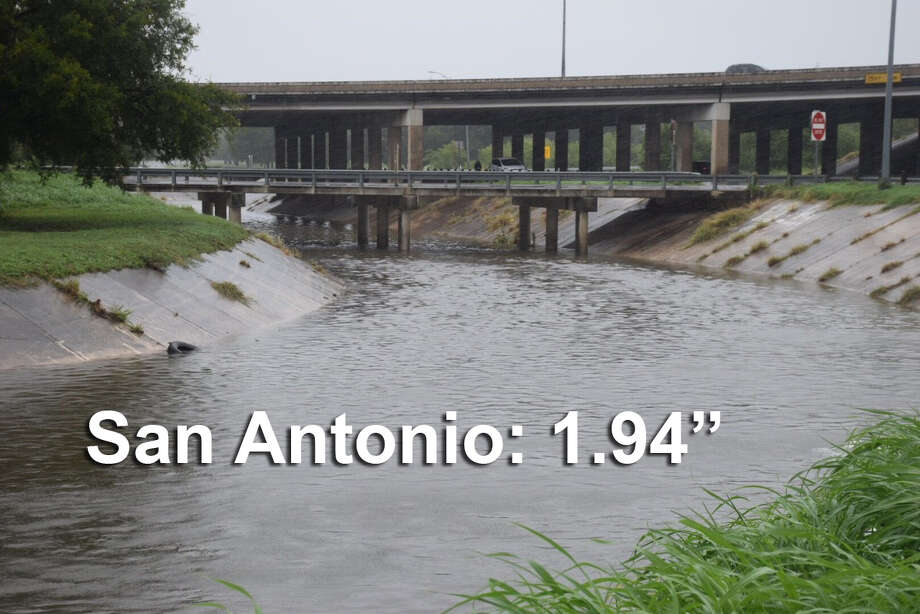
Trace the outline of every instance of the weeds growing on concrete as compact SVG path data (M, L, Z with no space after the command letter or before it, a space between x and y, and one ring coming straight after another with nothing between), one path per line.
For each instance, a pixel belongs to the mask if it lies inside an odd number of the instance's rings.
M711 492L715 508L680 517L676 525L648 531L639 541L632 557L617 567L579 560L564 545L528 527L523 528L566 561L564 570L555 571L540 562L523 560L506 552L491 556L508 564L515 580L491 579L483 592L462 596L454 609L472 606L495 612L611 613L616 612L915 612L920 594L920 576L917 572L920 544L920 416L873 411L880 421L876 425L854 431L836 453L794 477L783 489L754 487L772 494L772 500L752 506L743 495L721 496Z
M827 201L835 205L884 205L888 208L914 203L920 203L920 185L895 186L882 190L874 183L855 182L837 182L821 184L796 186L769 185L758 188L762 196L789 199L801 200L806 202Z
M832 267L826 271L819 277L818 282L824 283L833 279L840 275L843 272L839 269Z
M298 256L296 252L285 245L281 238L271 234L263 232L258 232L253 236L277 248L287 255L295 257Z
M903 261L894 261L885 264L881 269L882 274L889 272L898 268L903 265Z
M809 244L801 244L793 247L785 256L779 257L775 256L770 258L767 263L770 268L774 267L780 264L789 258L802 254L812 246L818 244L821 240L817 238Z
M920 298L920 286L914 285L904 291L904 292L898 301L898 304L904 306L909 305L916 301Z
M243 259L238 262L240 266L248 269L251 268L251 265L247 260Z
M893 284L881 286L877 288L870 293L870 297L875 298L880 298L892 290L904 285L912 281L910 276L903 277L897 282Z
M134 334L140 336L144 334L144 329L141 324L133 323L129 323L129 330Z
M724 264L724 268L731 268L743 262L746 258L746 256L740 255L736 255L726 260Z
M754 254L768 249L770 244L765 241L761 241L755 244L749 249L749 254Z
M883 252L887 251L894 248L895 247L900 244L905 242L905 238L901 238L899 241L895 242L890 242L886 244L882 247L880 251Z
M722 235L750 219L756 212L757 209L753 206L745 206L725 210L712 215L703 220L696 229L688 242L687 247L714 239Z
M251 299L243 293L243 291L235 284L229 281L219 282L212 281L210 285L216 291L223 297L229 300L236 301L248 306L250 305Z

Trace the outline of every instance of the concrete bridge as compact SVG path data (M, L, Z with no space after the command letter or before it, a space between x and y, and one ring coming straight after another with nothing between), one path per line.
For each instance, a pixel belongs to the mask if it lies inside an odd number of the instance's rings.
M662 124L674 122L677 171L693 171L694 124L704 123L710 127L710 172L718 175L739 173L741 135L748 132L756 134L756 171L762 175L770 173L770 141L774 130L788 131L787 173L801 175L805 130L814 108L828 113L827 140L821 150L821 173L836 176L838 127L845 123L860 123L860 175L878 175L881 163L884 83L869 83L866 75L886 72L885 66L768 71L746 74L708 73L549 78L360 82L272 83L222 83L223 88L244 96L248 107L239 114L244 126L274 127L276 138L276 167L306 169L396 169L420 170L423 165L425 125L491 125L493 158L509 154L523 160L525 135L532 135L534 170L545 169L544 147L551 133L555 144L554 167L560 170L602 171L603 137L605 127L616 127L616 171L630 171L630 132L635 125L645 125L645 171L660 171ZM894 118L920 118L920 63L894 67L901 79L894 87ZM579 160L568 160L568 142L577 132Z
M558 210L575 211L575 245L577 254L586 255L588 245L588 214L598 210L597 198L633 198L684 201L691 204L716 200L744 200L749 196L754 183L809 183L827 181L826 177L806 176L780 176L704 175L693 173L649 172L633 173L605 172L542 172L412 171L257 169L194 169L134 168L121 180L125 190L143 192L195 192L202 203L202 213L222 217L240 223L246 193L294 194L307 197L347 197L357 208L356 240L361 248L369 243L369 206L377 210L377 248L388 249L391 210L398 210L399 248L408 252L410 240L410 212L435 199L447 196L488 197L506 197L519 209L519 247L530 249L531 208L544 208L546 212L546 248L550 253L558 250Z

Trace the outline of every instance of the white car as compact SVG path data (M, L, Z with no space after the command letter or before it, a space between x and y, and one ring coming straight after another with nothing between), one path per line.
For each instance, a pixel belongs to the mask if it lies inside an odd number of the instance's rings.
M505 172L524 172L528 170L522 162L515 158L499 158L497 159L493 159L491 164L490 171Z

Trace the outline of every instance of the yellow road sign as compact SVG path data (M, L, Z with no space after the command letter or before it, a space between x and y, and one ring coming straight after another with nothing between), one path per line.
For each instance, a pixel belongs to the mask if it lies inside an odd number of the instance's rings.
M552 155L551 146L547 145L545 147L544 154L544 158L547 159L551 157Z
M887 83L887 73L867 73L865 77L865 84L883 84ZM893 83L898 83L902 82L902 73L896 71L893 75Z

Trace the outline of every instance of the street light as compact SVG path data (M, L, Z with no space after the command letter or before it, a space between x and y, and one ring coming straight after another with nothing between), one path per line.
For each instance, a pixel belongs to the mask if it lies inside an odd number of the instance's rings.
M882 164L880 184L885 185L889 184L891 171L890 166L891 161L892 117L893 65L897 0L891 0L891 17L886 87L884 117Z
M469 129L469 125L465 125L465 138L466 160L467 166L469 166L470 160L470 150ZM428 70L427 73L437 75L446 80L451 79L447 75L439 71Z
M565 66L566 44L566 0L563 0L562 34L562 50L561 73L561 78L564 79L565 77Z

